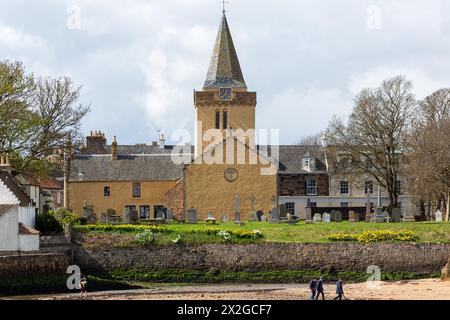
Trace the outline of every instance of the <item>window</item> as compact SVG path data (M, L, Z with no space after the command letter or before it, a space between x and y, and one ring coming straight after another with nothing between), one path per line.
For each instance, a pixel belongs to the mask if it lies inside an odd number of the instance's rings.
M349 207L349 203L347 202L341 202L340 206L342 207L340 208L348 208Z
M306 189L307 195L316 195L317 193L317 191L316 180L307 180L306 183Z
M340 194L344 194L345 195L349 194L349 182L347 181L341 181L340 184Z
M228 113L225 109L225 111L223 111L223 129L227 129L228 125Z
M131 212L136 210L136 206L134 205L128 205L126 206L125 207L125 212L127 213L131 213Z
M373 182L371 181L365 181L365 194L370 193L372 194L373 192Z
M292 214L290 215L295 215L295 203L290 202L285 204L287 213Z
M218 110L216 110L215 119L215 129L220 129L220 111Z
M141 183L139 182L133 182L132 185L132 196L135 198L141 197Z
M310 205L311 208L317 208L317 203L315 202L311 202Z
M104 186L104 197L109 197L111 195L110 188L109 186Z
M146 205L142 205L144 206L140 206L140 218L143 219L150 219L150 206Z

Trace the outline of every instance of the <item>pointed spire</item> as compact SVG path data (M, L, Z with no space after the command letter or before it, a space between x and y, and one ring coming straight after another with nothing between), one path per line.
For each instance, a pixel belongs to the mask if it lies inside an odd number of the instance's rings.
M224 12L220 27L217 36L206 79L203 89L212 88L230 87L237 88L247 88L244 79L234 45L225 14Z

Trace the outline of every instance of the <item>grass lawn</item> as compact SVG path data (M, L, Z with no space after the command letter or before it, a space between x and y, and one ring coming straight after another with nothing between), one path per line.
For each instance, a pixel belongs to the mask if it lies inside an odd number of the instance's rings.
M387 223L382 224L361 222L357 223L351 223L347 222L337 223L305 224L301 222L295 225L281 224L270 224L266 222L249 222L242 226L231 223L220 224L213 226L208 226L203 222L192 225L186 224L170 224L165 226L171 232L160 235L158 244L169 244L178 234L182 235L184 242L188 243L223 242L221 239L215 236L194 232L213 227L222 230L260 230L264 236L261 240L241 239L232 242L246 243L258 241L281 242L320 243L329 243L328 236L335 233L359 233L369 230L414 231L419 237L418 243L450 243L450 223L419 222ZM76 226L75 229L81 231L87 231L86 226Z

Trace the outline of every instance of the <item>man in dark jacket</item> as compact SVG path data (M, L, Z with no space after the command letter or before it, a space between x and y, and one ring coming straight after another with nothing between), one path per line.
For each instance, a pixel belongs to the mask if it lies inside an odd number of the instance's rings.
M336 284L336 292L337 296L333 299L336 300L342 300L342 298L344 294L343 283L341 279L339 279Z
M309 285L309 286L311 293L311 300L314 300L315 298L316 293L316 289L317 279L315 278L313 279L312 279Z
M316 284L316 301L317 299L318 301L320 293L322 296L322 300L325 300L323 284L322 277L320 277Z

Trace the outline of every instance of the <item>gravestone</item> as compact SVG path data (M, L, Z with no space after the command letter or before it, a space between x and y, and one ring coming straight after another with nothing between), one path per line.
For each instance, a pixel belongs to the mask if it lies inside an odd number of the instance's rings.
M139 216L137 210L130 210L129 215L129 222L131 223L135 223L139 222Z
M168 208L167 211L167 221L172 222L174 220L173 211L171 208Z
M384 218L387 223L390 223L391 221L391 217L387 211L385 210L383 213Z
M375 211L375 222L378 223L384 223L385 221L385 216L382 207L377 207Z
M262 211L257 211L256 214L257 219L260 223L262 220L262 218L264 214Z
M352 210L350 210L349 213L349 222L359 222L359 214Z
M322 215L320 213L316 213L315 215L314 213L313 221L314 223L318 223L322 222Z
M240 224L241 220L240 221L240 216L239 212L235 212L234 215L234 223L236 224Z
M401 208L394 208L392 209L391 218L391 222L395 222L396 223L401 221Z
M331 222L336 222L336 212L337 212L336 210L332 210L330 213L330 216Z
M228 223L228 215L224 213L223 212L221 219L222 223Z
M192 208L187 211L187 223L191 224L195 224L197 221L197 210L194 208Z
M312 209L309 207L306 208L305 223L308 224L312 223Z
M165 216L163 211L159 210L158 210L156 214L156 219L159 220L165 220Z
M106 224L108 223L108 217L106 213L102 213L101 216L101 223Z
M373 216L373 214L371 213L367 214L366 214L365 218L365 222L372 222Z
M249 221L259 221L257 217L256 206L256 197L253 193L252 195L249 200L250 200L251 205L251 209Z
M93 209L93 205L88 205L86 201L84 202L83 211L83 215L86 220L86 223L89 224L96 224L97 222L97 218L95 214Z
M287 219L287 209L285 204L281 204L279 207L279 218L280 220L284 220Z
M331 217L329 213L324 213L322 217L324 223L330 223L331 221Z
M441 211L439 210L437 210L435 214L435 221L438 222L443 222L443 215Z
M279 220L278 215L278 211L276 207L272 208L270 215L270 222L273 223L277 223Z
M112 209L108 209L106 214L107 218L107 223L110 223L114 221L114 217L116 216L116 211Z
M207 217L205 221L206 221L207 225L209 223L216 224L216 219L213 214L214 213L209 212Z
M340 211L336 211L335 216L335 222L339 222L338 223L342 222L342 213Z

